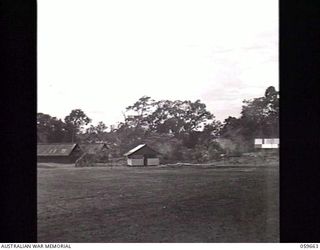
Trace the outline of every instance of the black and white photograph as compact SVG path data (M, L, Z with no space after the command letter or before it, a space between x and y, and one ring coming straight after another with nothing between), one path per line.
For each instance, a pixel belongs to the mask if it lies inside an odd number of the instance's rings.
M280 139L279 134L279 3L275 0L116 0L37 0L37 232L38 242L77 243L280 243L279 158Z

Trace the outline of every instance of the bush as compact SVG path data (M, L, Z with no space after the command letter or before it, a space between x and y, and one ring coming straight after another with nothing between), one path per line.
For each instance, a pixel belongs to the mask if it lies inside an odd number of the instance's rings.
M198 163L202 163L208 161L209 159L209 154L208 150L205 146L201 145L196 145L194 149L190 152L191 160Z
M84 167L93 166L98 161L97 156L93 154L88 154L86 153L84 154L78 159L77 160L75 163L75 167Z
M218 160L222 158L222 154L223 156L226 152L227 151L223 149L219 144L220 143L214 142L212 142L209 146L208 152L209 158L209 160Z

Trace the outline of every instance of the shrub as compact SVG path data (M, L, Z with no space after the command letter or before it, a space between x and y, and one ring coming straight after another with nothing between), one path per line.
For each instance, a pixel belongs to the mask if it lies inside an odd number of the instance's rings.
M85 167L92 166L98 161L97 156L93 154L88 154L86 153L84 154L78 159L77 160L75 163L75 167Z

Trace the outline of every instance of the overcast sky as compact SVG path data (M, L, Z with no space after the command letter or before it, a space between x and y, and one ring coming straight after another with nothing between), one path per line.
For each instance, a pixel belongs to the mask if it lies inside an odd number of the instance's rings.
M108 125L113 124L123 119L121 112L145 94L157 100L166 99L195 100L200 99L217 118L222 121L229 116L239 116L243 100L262 96L266 88L273 84L278 90L278 1L271 0L148 0L38 0L38 111L63 119L72 109L80 108L92 119L94 124L102 120Z

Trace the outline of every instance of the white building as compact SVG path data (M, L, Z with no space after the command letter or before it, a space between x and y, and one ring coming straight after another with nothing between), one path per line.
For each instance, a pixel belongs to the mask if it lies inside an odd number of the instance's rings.
M263 139L259 138L256 138L254 142L255 146L255 148L268 149L275 149L279 148L279 138L267 138Z
M158 155L160 154L145 144L141 144L127 152L127 153L123 155L126 156L127 160L127 165L132 166L152 166L159 165L159 158Z

